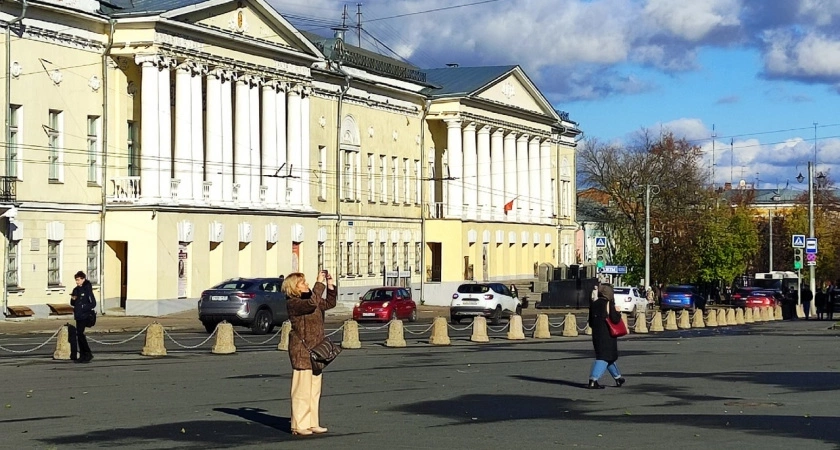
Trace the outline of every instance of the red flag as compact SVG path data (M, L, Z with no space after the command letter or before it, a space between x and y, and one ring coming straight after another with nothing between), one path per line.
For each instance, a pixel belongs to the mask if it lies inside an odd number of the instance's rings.
M504 214L507 215L508 213L509 210L510 212L513 208L513 203L516 198L514 198L514 199L504 205Z

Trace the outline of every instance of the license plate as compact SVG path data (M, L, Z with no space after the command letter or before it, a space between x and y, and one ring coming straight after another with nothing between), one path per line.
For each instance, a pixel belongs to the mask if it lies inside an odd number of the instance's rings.
M477 304L477 300L469 299L463 301L464 304Z
M212 296L209 298L213 301L225 301L229 298L226 296Z
M362 317L371 317L375 316L375 313L362 313Z

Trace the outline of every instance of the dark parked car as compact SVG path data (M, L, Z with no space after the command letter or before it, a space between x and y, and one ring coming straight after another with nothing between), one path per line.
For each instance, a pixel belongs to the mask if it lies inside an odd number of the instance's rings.
M354 320L359 321L369 320L384 321L408 319L406 320L413 322L417 320L417 307L411 296L411 292L407 289L403 287L379 287L368 290L361 298L359 302L354 306L352 315Z
M770 307L774 307L782 304L782 295L774 290L757 287L746 287L735 290L732 300L732 306L737 308Z
M687 309L692 311L698 308L704 310L706 306L706 301L704 297L700 295L696 287L692 285L668 285L663 291L661 295L661 301L660 308L663 310L680 310Z
M199 319L203 324L207 332L213 332L219 322L226 321L236 326L250 327L254 334L265 334L271 332L275 326L283 323L288 317L286 306L286 296L281 290L283 277L278 278L237 278L224 281L201 293L198 303L198 309Z

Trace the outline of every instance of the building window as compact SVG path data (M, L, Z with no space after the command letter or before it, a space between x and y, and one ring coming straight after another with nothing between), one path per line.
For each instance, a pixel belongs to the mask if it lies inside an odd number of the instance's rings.
M48 286L61 286L60 269L60 261L61 241L55 240L48 240Z
M387 161L385 155L380 155L380 198L381 202L387 202L387 180L386 171Z
M49 121L47 130L48 142L49 181L60 182L62 178L61 161L62 163L62 130L63 126L62 121L63 112L55 110L49 110Z
M87 121L87 135L88 157L88 183L99 184L98 164L100 151L99 127L100 119L98 116L88 116Z
M410 190L411 186L409 174L409 169L410 167L408 158L403 158L403 201L408 204L410 200Z
M327 150L325 146L319 146L318 174L319 201L325 201L327 196L327 172L326 170Z
M344 253L345 249L343 244L341 243L340 243L337 245L338 249L337 269L339 273L339 276L343 276L345 275L344 270L344 263L343 265Z
M20 252L19 240L9 240L7 259L7 263L6 284L7 288L17 288L20 284L20 280L19 276L20 272L20 263L19 250Z
M415 174L415 188L414 203L418 206L421 202L421 165L420 160L414 160Z
M341 189L341 198L347 201L352 201L356 198L355 189L355 173L356 169L355 164L355 152L348 150L341 150L340 155L341 159L340 164L342 176Z
M384 274L386 265L386 246L385 242L380 242L380 258L379 263L381 271L381 274Z
M367 168L368 198L369 203L375 201L374 176L374 154L368 154Z
M129 176L140 176L139 152L136 144L138 141L138 128L135 121L127 121L127 153L128 161L127 170Z
M351 275L354 273L353 268L353 242L346 242L346 274Z
M421 272L421 268L422 260L421 261L422 253L422 242L415 242L415 264L414 271L417 275Z
M318 268L322 270L325 266L325 260L324 262L325 254L325 243L323 242L318 242L317 247L317 256Z
M391 254L392 264L392 268L393 270L397 270L399 266L398 265L398 244L396 243L392 243L392 250Z
M367 253L368 274L371 275L375 274L374 269L374 261L373 254L374 248L373 250L374 245L372 242L368 242Z
M361 265L360 267L361 250L360 245L356 245L355 242L353 247L354 253L353 252L354 273L357 275L361 275Z
M95 285L99 284L99 241L87 241L87 262L86 266L87 278L91 283Z
M392 157L391 178L392 176L392 194L393 202L395 203L399 202L398 178L397 174L398 166L398 157Z
M410 270L410 263L409 265L410 257L409 253L410 249L410 245L407 241L403 245L404 249L403 250L403 270Z
M9 120L10 140L7 149L6 162L7 160L6 173L8 176L20 178L20 174L19 167L21 159L20 150L20 144L22 141L22 107L19 105L10 105L9 116Z

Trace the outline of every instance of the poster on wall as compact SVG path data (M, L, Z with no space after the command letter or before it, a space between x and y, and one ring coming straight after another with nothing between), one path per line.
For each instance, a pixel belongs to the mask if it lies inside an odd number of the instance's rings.
M187 244L183 243L179 243L178 268L178 298L187 298L187 272L186 268L188 255Z

